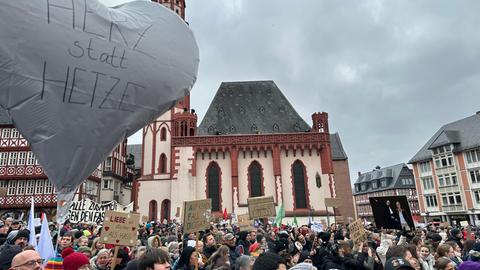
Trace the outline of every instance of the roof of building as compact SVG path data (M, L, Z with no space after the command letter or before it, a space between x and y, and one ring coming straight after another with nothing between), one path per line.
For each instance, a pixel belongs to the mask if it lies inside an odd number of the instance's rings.
M135 169L139 169L141 168L142 160L142 144L130 144L128 145L127 146L127 154L132 154L134 157L135 165Z
M1 108L0 109L0 125L12 125L13 123L12 119L11 118L8 114L6 110Z
M344 160L348 159L346 152L344 150L340 137L338 133L332 133L334 134L330 134L330 142L332 155L332 159L333 161Z
M222 82L201 123L198 128L198 135L239 134L278 133L289 133L310 131L311 127L302 119L276 85L273 81L242 81L240 82Z
M476 114L445 125L440 128L418 152L414 156L409 162L410 163L431 159L432 157L432 151L429 150L444 145L455 144L454 152L458 152L480 147L480 113Z
M375 192L391 189L398 188L411 188L415 189L414 177L411 169L404 163L400 163L395 165L378 169L368 172L359 175L359 176L355 182L355 186L360 185L365 183L366 189L357 191L356 187L354 190L354 194L356 195L364 193ZM380 180L386 180L386 186L384 187L381 186ZM411 183L404 183L401 179L411 179ZM377 183L377 188L373 188L372 183L376 181Z

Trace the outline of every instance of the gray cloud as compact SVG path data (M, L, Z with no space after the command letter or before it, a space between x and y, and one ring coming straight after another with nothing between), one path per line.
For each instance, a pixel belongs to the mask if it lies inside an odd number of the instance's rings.
M202 118L221 81L272 79L307 122L311 122L310 115L318 110L328 112L332 132L339 131L349 158L352 180L356 180L356 172L371 170L377 165L385 166L408 161L441 125L470 115L479 110L480 60L480 39L478 33L480 2L474 1L459 2L445 1L323 1L312 0L296 1L187 0L187 19L196 36L200 48L201 60L198 81L192 92L192 106ZM130 141L140 142L138 136Z

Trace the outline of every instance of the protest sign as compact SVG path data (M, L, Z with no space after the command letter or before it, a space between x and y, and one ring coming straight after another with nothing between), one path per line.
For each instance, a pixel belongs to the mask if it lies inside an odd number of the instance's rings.
M91 223L102 224L104 220L105 213L107 210L116 211L119 205L116 201L112 201L104 204L100 204L93 201L89 199L85 199L80 201L73 201L70 206L67 217L68 220L73 223L84 222Z
M440 225L441 227L446 228L450 227L450 223L448 222L442 222Z
M383 197L371 197L369 198L372 209L375 222L377 228L392 229L397 229L399 230L404 229L408 231L415 229L414 223L408 202L406 196L385 196Z
M365 231L364 226L361 219L358 219L352 223L349 224L350 238L354 241L352 242L356 243L365 239Z
M201 231L206 229L210 227L211 199L203 199L205 200L188 201L184 201L183 208L183 216L182 221L183 223L184 233L189 233Z
M275 207L273 196L264 196L260 197L255 197L249 198L247 199L250 218L250 219L267 218L276 216Z
M102 243L109 244L125 246L132 246L136 245L137 233L138 225L140 217L140 214L118 212L114 211L106 211L104 224L101 235L101 239Z
M242 231L251 231L254 227L254 221L250 219L250 218L249 214L244 214L236 216L238 219L238 223L237 224L241 232Z
M338 198L325 198L325 203L326 207L332 207L337 208L341 206L342 204L342 200Z
M460 221L460 225L463 227L467 227L469 225L468 221Z
M133 1L110 8L96 0L75 1L67 0L44 1L0 1L0 105L13 120L15 126L26 139L49 179L58 191L64 193L73 192L99 165L116 145L167 111L188 94L196 80L199 60L198 47L189 26L174 12L153 1Z
M317 233L322 232L323 232L324 228L323 224L316 222L314 222L311 226L311 230Z

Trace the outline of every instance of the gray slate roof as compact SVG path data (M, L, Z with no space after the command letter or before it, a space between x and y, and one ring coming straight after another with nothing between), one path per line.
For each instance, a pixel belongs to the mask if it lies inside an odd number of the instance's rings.
M303 132L312 129L298 114L273 81L242 81L240 82L222 82L201 123L198 128L198 135L235 134L279 133L286 133Z
M127 155L131 153L134 157L135 165L135 169L140 169L142 164L142 144L131 144L127 145Z
M408 167L405 163L401 163L395 165L364 173L360 175L357 179L354 184L354 195L385 190L401 188L410 188L415 189L414 176L412 171ZM405 185L402 183L402 179L412 179L412 185ZM361 186L362 184L366 184L366 190L362 191L361 190L357 191L357 186ZM381 181L386 179L387 183L386 187L381 187ZM377 181L377 188L373 189L372 184L375 181Z
M12 119L11 119L6 110L0 108L0 125L12 125L13 123Z
M330 142L332 155L332 159L333 161L344 160L348 159L347 155L344 150L342 145L340 137L338 133L333 133L335 134L330 134Z
M440 128L429 140L415 155L408 163L412 163L427 160L432 158L432 152L430 149L441 146L451 144L455 144L454 152L458 152L480 147L480 113L476 114L454 122L445 125Z

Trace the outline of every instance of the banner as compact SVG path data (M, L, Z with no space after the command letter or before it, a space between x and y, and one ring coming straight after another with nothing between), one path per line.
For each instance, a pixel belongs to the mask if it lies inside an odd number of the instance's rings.
M108 210L116 211L119 205L116 201L112 201L104 204L100 204L93 201L89 199L85 199L80 201L74 201L72 202L66 219L73 223L77 223L81 222L102 224L104 220L105 212Z

